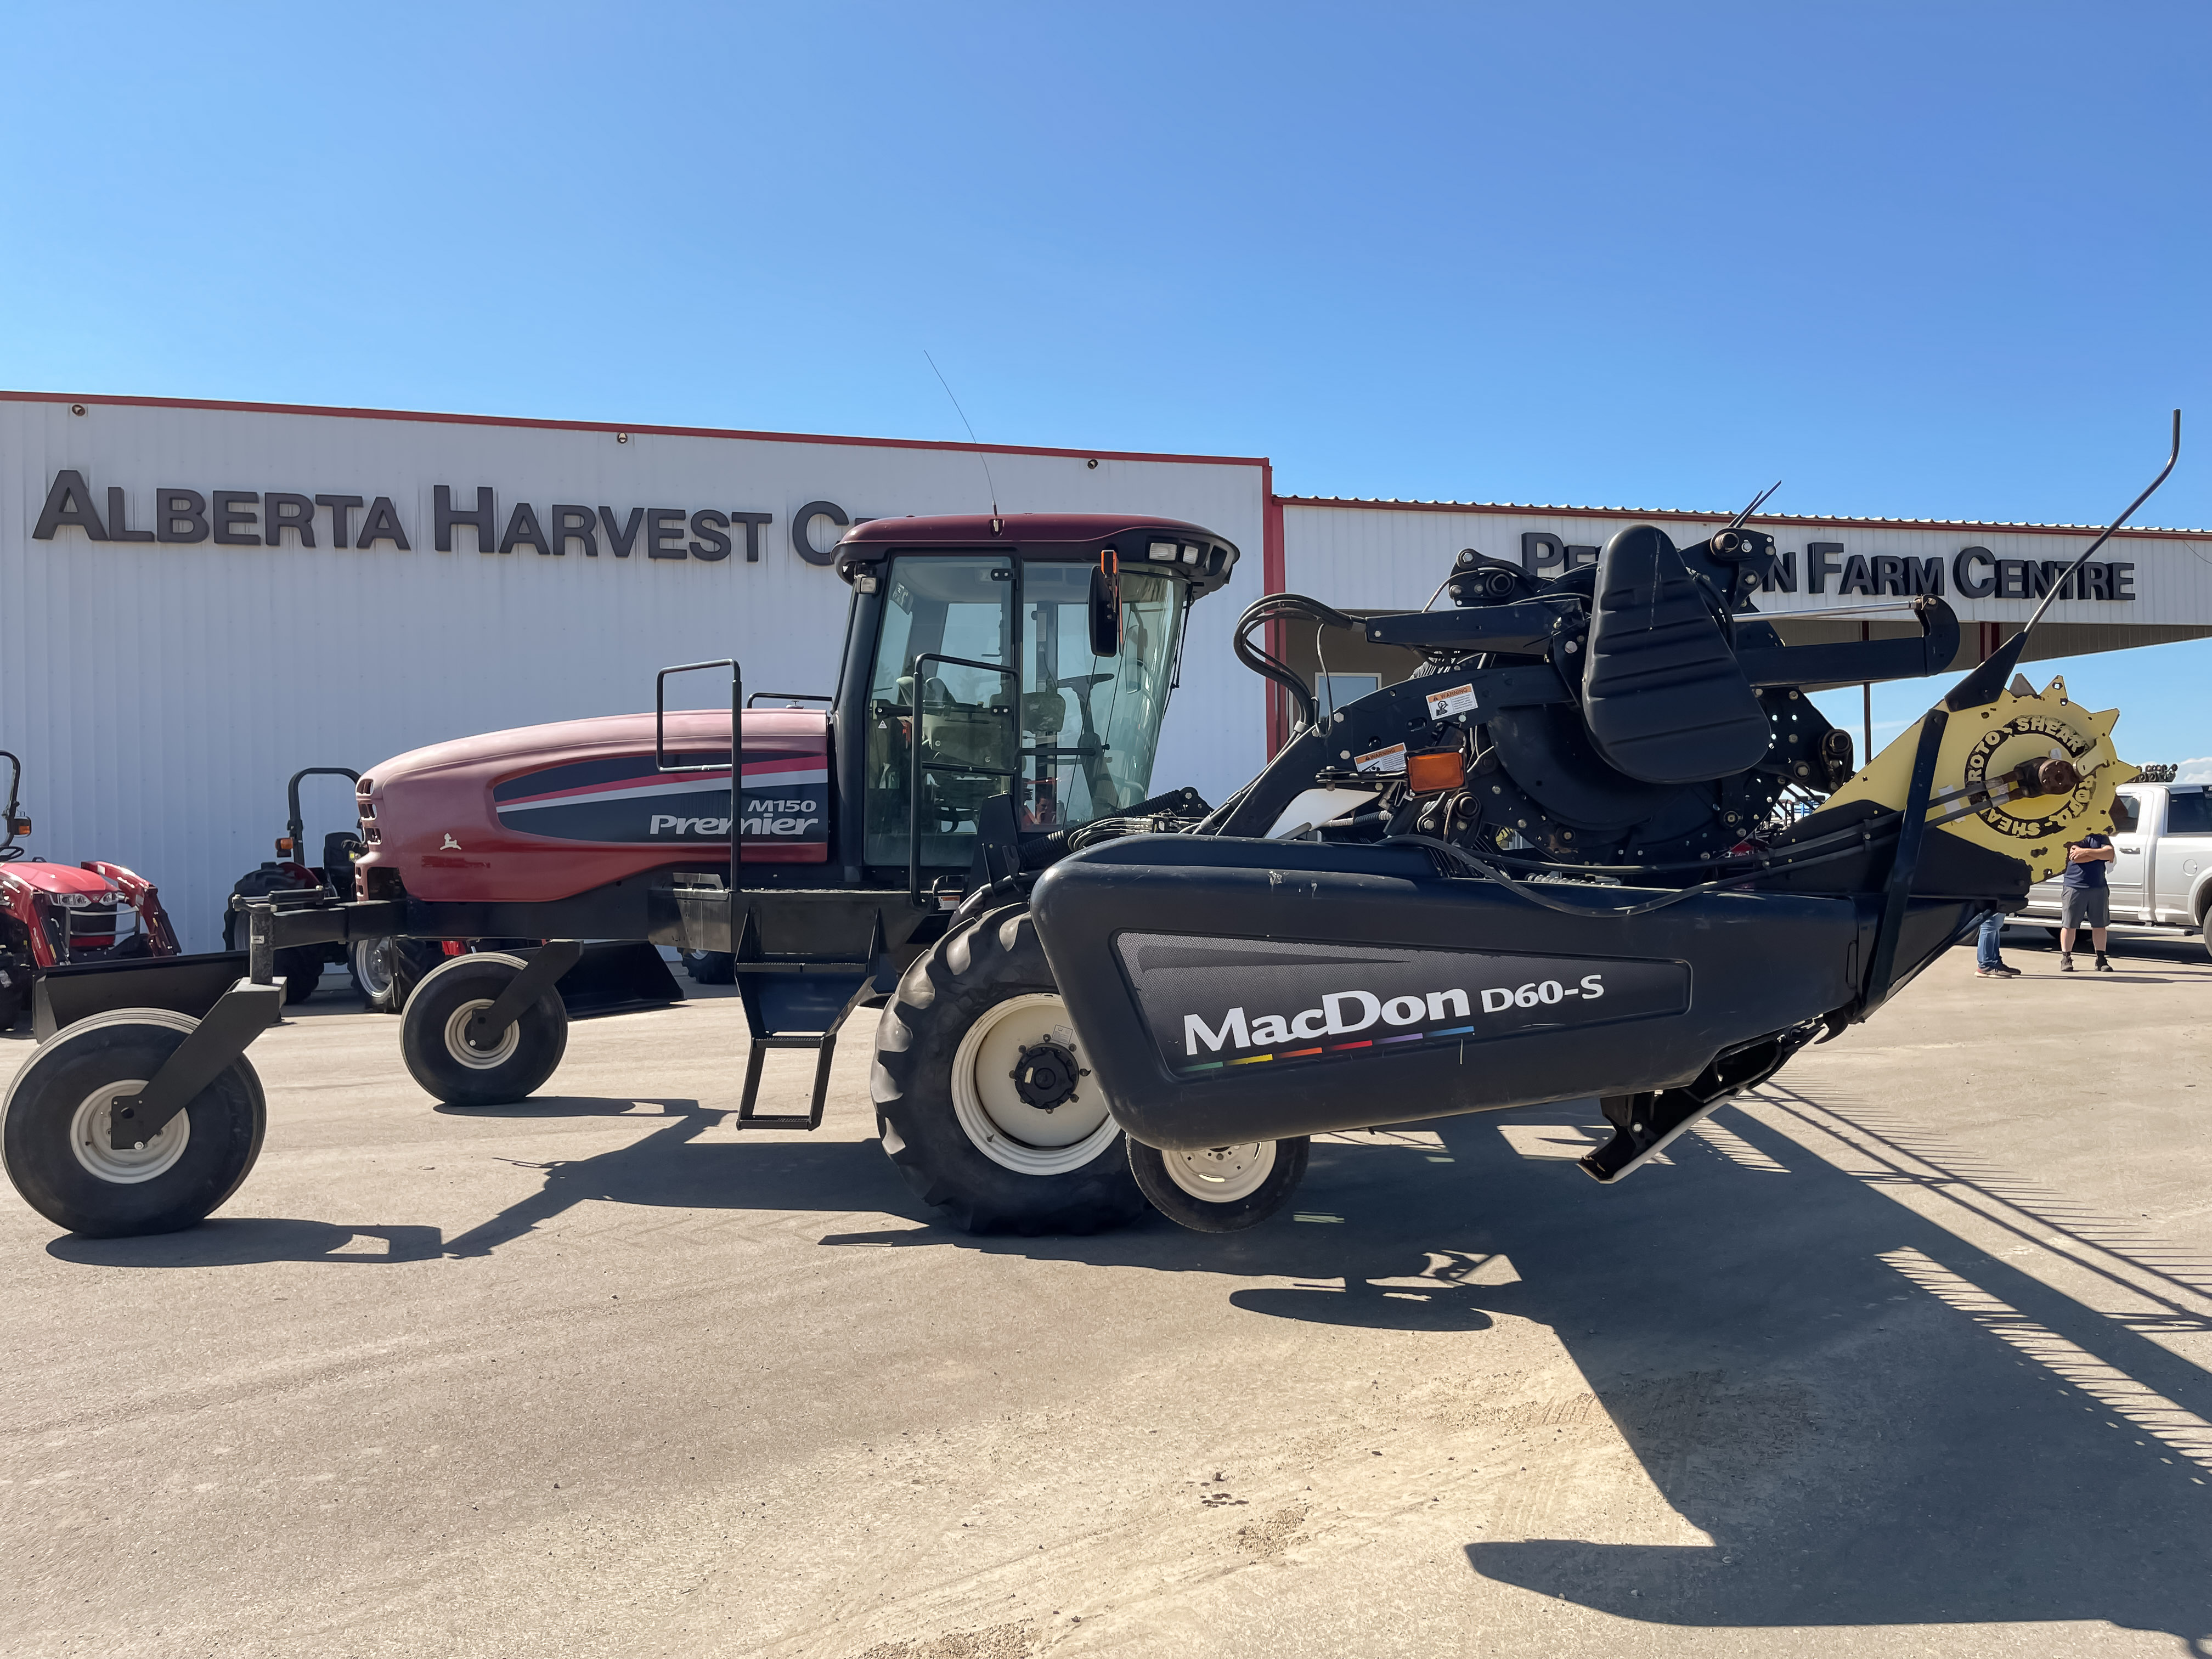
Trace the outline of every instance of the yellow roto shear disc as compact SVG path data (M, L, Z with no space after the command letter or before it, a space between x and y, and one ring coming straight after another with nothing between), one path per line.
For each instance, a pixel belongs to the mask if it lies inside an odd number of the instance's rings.
M2027 863L2033 881L2047 880L2064 867L2066 843L2093 831L2110 831L2116 787L2139 776L2139 769L2118 759L2110 739L2119 710L2088 711L2069 701L2063 678L2054 678L2040 694L2003 691L1993 703L1950 714L1939 750L1928 818L1948 833ZM1916 721L1825 802L1822 811L1863 799L1900 811L1905 802L1923 721ZM2066 793L2011 794L2013 773L2023 764L2056 759L2070 763L2080 781Z

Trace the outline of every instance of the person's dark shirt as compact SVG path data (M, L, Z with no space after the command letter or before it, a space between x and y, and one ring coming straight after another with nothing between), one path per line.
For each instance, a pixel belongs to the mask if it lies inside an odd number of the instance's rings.
M2107 886L2106 878L2108 866L2104 860L2087 862L2068 862L2063 874L2063 885L2067 888L2103 889ZM2112 846L2110 837L2101 833L2093 833L2067 846L2069 850L2075 847L2101 848Z

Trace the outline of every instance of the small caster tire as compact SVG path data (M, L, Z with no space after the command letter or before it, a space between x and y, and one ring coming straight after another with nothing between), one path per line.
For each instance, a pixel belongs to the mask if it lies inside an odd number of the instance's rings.
M252 1065L241 1054L143 1147L118 1149L109 1140L112 1103L141 1090L199 1022L164 1010L119 1010L76 1023L40 1045L17 1072L0 1107L0 1148L10 1181L27 1202L48 1219L83 1237L116 1237L171 1232L194 1226L228 1200L251 1170L261 1149L267 1120L264 1093Z
M1194 1231L1218 1233L1244 1231L1271 1217L1286 1203L1307 1170L1310 1139L1300 1138L1207 1149L1164 1152L1132 1139L1128 1141L1129 1164L1137 1185L1152 1205L1169 1219Z
M435 1098L450 1106L481 1106L519 1101L533 1092L552 1075L564 1054L568 1027L568 1012L556 988L550 987L509 1026L496 1046L481 1053L468 1047L465 1034L471 1016L495 1000L525 965L520 958L502 953L477 952L450 958L422 978L409 995L402 1018L402 1056L413 1079Z

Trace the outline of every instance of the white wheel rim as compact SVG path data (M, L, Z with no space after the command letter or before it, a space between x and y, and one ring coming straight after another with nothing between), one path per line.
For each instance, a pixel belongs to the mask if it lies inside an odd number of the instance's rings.
M182 1156L190 1139L189 1111L179 1110L156 1134L140 1146L117 1148L111 1144L112 1113L115 1101L140 1092L145 1086L144 1080L127 1079L104 1085L85 1098L73 1114L70 1130L71 1148L80 1165L96 1178L114 1184L137 1184L156 1178L172 1168Z
M444 1036L449 1054L459 1063L471 1069L489 1070L499 1066L512 1056L520 1042L520 1020L510 1024L493 1050L480 1050L471 1047L465 1038L471 1016L492 1006L492 999L478 999L459 1005L447 1018Z
M1075 1092L1058 1108L1043 1109L1022 1100L1012 1076L1024 1048L1048 1041L1075 1054L1079 1066L1085 1058L1062 1000L1054 994L1031 994L1009 999L988 1010L965 1033L954 1057L951 1083L956 1118L973 1146L993 1161L1020 1174L1044 1176L1069 1173L1084 1167L1112 1145L1120 1133L1095 1077L1079 1076Z
M357 941L353 947L355 972L364 991L373 996L383 996L390 991L392 981L388 954L391 941L383 939Z
M1276 1164L1277 1143L1270 1141L1206 1149L1163 1152L1161 1155L1170 1178L1181 1191L1204 1201L1224 1204L1247 1199L1263 1186Z

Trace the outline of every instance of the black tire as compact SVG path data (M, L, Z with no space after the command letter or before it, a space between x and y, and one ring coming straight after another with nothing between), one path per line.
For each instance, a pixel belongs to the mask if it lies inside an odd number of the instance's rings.
M325 964L325 951L322 945L289 947L274 952L275 975L286 982L284 1002L289 1006L305 1002L316 992Z
M447 1104L465 1107L520 1101L543 1085L557 1068L565 1050L569 1018L556 988L549 987L509 1028L498 1048L484 1056L465 1054L461 1035L470 1012L495 1000L525 964L520 958L501 953L480 952L450 958L420 981L406 1000L401 1032L403 1057L411 1075L426 1091Z
M695 951L679 949L679 955L688 975L696 982L702 984L728 985L735 983L734 953L716 951Z
M76 1023L38 1048L18 1071L0 1108L0 1141L9 1177L27 1202L50 1221L89 1237L125 1237L178 1231L198 1224L231 1197L257 1160L265 1130L265 1103L257 1073L241 1054L145 1148L119 1152L107 1144L108 1113L101 1097L132 1091L156 1072L198 1022L163 1010L114 1011Z
M1085 1234L1124 1225L1142 1213L1144 1202L1103 1097L1079 1066L1081 1049L1058 1000L1055 982L1025 908L1000 909L945 939L909 968L879 1019L870 1085L883 1146L912 1190L955 1226L969 1233ZM1000 1048L1026 1057L1048 1044L1077 1062L1072 1092L1050 1108L1029 1107L1005 1097L1012 1067ZM1018 1139L1009 1125L1035 1138Z
M1169 1219L1194 1231L1215 1233L1244 1231L1269 1218L1286 1203L1307 1170L1310 1151L1309 1138L1301 1138L1191 1152L1167 1152L1133 1140L1128 1143L1128 1158L1135 1182L1147 1200ZM1206 1189L1218 1186L1232 1196L1215 1198Z
M12 984L0 988L0 1035L10 1031L20 1017L26 998L26 988L19 984Z

